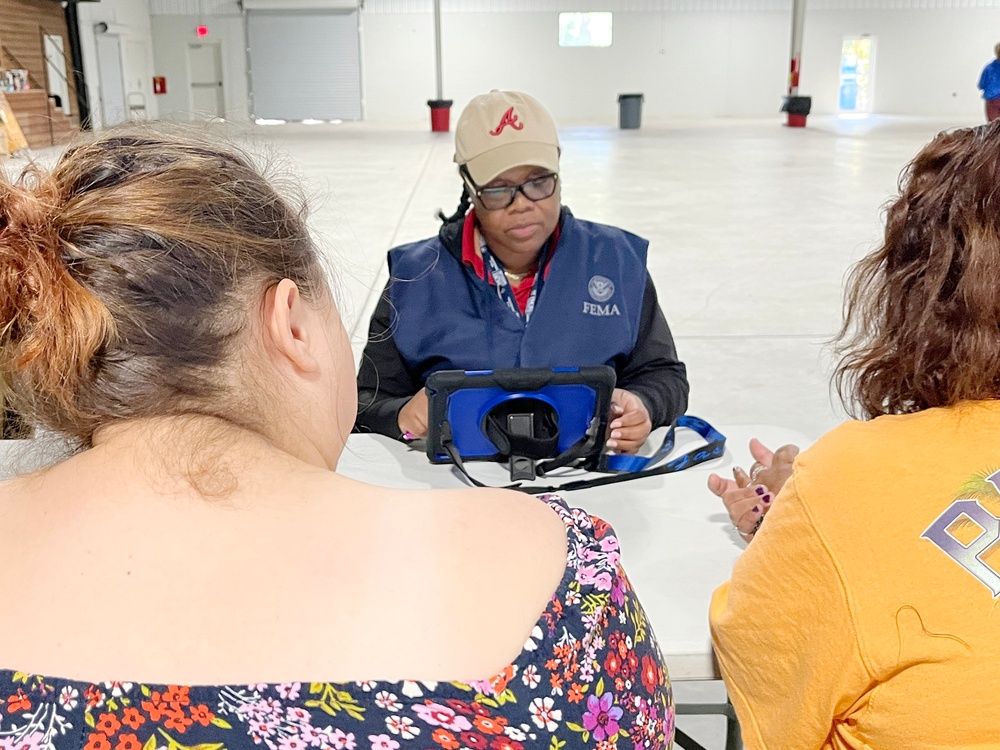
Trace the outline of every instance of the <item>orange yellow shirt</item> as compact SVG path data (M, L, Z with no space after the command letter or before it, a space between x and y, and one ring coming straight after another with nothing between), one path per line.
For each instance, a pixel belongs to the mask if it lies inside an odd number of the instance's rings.
M792 478L780 492L756 537L737 561L731 580L714 593L710 617L717 658L741 724L746 749L923 750L1000 747L1000 402L988 401L843 424L797 458Z

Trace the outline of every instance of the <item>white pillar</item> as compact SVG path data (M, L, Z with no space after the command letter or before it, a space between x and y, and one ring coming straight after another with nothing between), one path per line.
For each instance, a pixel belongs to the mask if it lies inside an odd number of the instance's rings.
M443 97L442 58L441 31L441 0L434 0L434 20L435 36L436 70L436 99L440 101Z
M788 87L788 94L795 97L798 93L799 79L801 68L802 43L804 30L804 23L806 7L806 0L793 0L791 42L791 57Z

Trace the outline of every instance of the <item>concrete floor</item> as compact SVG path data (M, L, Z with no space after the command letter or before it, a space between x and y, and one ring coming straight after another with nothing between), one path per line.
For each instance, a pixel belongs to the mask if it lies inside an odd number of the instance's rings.
M839 328L843 278L852 263L879 243L881 209L894 193L900 170L933 135L942 129L979 123L883 117L858 120L812 117L806 129L786 129L778 116L769 120L648 121L640 131L620 131L611 126L569 125L561 128L563 200L577 216L626 228L651 240L649 267L692 385L690 411L717 424L769 424L789 427L814 439L844 419L844 412L828 384L834 358L826 344ZM300 180L312 209L311 220L318 242L329 258L343 313L358 355L364 345L368 318L385 279L385 252L393 246L437 233L436 210L454 211L460 192L450 135L432 134L423 123L288 125L237 131L237 136L267 158L277 172ZM678 725L708 747L722 748L725 727L720 717L682 717ZM690 702L724 698L720 683L678 685L678 698Z

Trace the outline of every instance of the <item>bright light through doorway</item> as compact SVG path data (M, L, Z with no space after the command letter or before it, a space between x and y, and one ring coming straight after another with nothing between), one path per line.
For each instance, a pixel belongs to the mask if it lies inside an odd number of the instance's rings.
M845 115L865 115L872 112L875 40L871 36L864 36L844 39L840 65L840 80L838 96L838 111Z

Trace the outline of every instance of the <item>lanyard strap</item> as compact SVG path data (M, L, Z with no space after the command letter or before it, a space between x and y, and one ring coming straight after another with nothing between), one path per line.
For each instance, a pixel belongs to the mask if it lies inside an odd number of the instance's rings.
M480 233L480 250L486 266L495 286L499 298L516 316L524 318L525 324L529 321L534 309L539 289L542 283L543 270L545 265L548 242L543 248L539 261L532 288L527 301L523 316L517 303L503 268L488 247L484 238Z
M707 421L690 415L682 415L676 419L667 432L659 449L652 455L648 457L633 455L603 455L598 470L603 472L614 473L642 472L647 470L668 456L676 443L676 428L686 428L695 432L703 438L708 445L699 447L670 461L668 465L678 464L680 470L688 467L695 454L717 444L723 449L726 438ZM703 458L698 463L708 460Z
M689 415L682 415L672 424L655 454L649 457L626 455L602 456L597 471L608 473L612 476L569 482L561 485L529 486L518 484L506 485L504 489L515 489L532 495L588 489L648 477L678 472L696 465L722 457L725 451L726 437L705 420ZM660 466L654 466L668 456L675 446L677 428L689 429L699 434L707 443L698 446ZM472 477L468 472L453 442L450 426L446 421L442 431L442 446L462 475L478 488L487 486Z
M598 471L610 472L612 476L572 482L557 486L535 487L520 486L515 488L532 495L588 489L631 480L677 472L723 456L725 449L726 437L706 421L694 416L682 415L671 425L659 449L653 456L645 457L620 455L602 456ZM676 428L691 429L705 439L706 444L692 449L661 466L653 466L668 456L674 447Z

